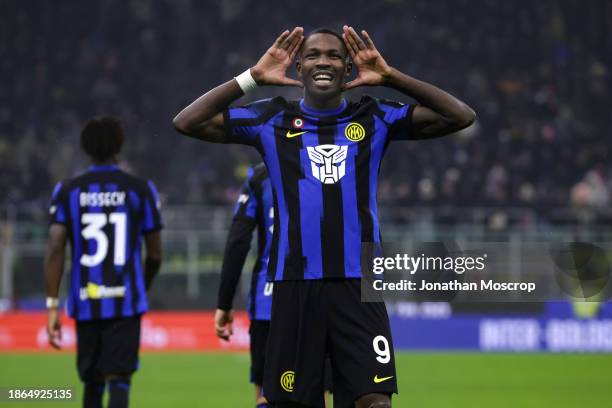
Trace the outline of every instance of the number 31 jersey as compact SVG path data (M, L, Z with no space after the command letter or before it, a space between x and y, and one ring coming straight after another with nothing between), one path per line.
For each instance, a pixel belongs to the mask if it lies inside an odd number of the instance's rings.
M69 315L79 320L103 319L133 316L148 310L141 250L143 235L162 229L159 197L154 184L137 178L122 171L116 166L92 166L84 174L57 184L54 190L49 211L51 224L61 224L67 226L71 252L71 277L67 305Z

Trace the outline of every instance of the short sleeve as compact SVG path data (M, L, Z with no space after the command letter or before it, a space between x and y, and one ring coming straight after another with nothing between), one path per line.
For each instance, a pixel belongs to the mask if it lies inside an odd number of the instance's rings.
M251 145L255 145L259 136L262 127L268 118L268 113L270 105L270 99L264 99L244 106L227 108L223 113L226 138L227 143Z
M161 203L157 189L152 181L148 181L146 190L145 191L144 203L143 207L144 211L143 232L151 232L159 230L163 228L161 213Z
M257 201L252 184L253 176L254 172L253 168L250 168L246 179L243 185L234 210L234 218L250 218L254 219L256 218L258 202Z
M412 140L416 139L412 125L412 118L415 105L405 104L399 102L384 100L377 100L378 106L384 113L383 121L387 124L389 131L389 140Z
M64 225L68 224L68 203L66 198L66 194L63 186L61 182L58 182L55 187L53 191L49 208L49 224L62 224Z

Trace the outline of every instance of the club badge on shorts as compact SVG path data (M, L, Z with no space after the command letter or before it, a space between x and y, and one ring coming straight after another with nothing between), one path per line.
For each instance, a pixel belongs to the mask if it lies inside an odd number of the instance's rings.
M293 392L294 385L295 373L294 371L286 371L281 375L280 380L280 384L283 390L287 392Z

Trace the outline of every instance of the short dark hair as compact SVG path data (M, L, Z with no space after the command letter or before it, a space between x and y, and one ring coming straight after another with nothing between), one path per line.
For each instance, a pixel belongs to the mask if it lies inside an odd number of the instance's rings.
M311 31L306 37L306 39L315 34L327 34L332 35L339 39L342 44L344 44L344 41L342 37L338 32L333 29L326 27L320 27Z
M348 55L348 50L347 50L342 37L340 33L335 30L327 27L319 27L309 32L307 36L305 37L304 42L310 37L313 35L318 34L326 34L331 35L337 38L341 43L343 47L347 52L347 57Z
M97 161L105 161L111 158L120 152L124 141L124 134L122 124L120 120L114 117L107 116L91 118L85 125L81 132L81 147L87 154Z

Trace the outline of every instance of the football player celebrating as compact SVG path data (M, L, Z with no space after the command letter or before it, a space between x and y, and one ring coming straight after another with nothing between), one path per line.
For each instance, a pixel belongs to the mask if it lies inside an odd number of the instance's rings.
M404 74L387 63L366 31L359 35L351 26L344 26L341 35L329 29L316 29L305 38L301 27L283 32L254 66L235 78L207 92L181 111L173 121L178 132L209 142L246 144L255 147L263 157L271 180L275 198L274 232L267 277L275 283L263 389L266 398L278 407L323 407L322 375L326 353L331 356L334 386L334 407L391 407L391 394L398 392L389 322L384 303L361 303L360 284L363 273L360 263L362 243L379 243L381 239L376 200L379 167L389 143L398 140L415 140L443 136L467 127L475 120L475 113L469 106L439 88ZM288 101L281 97L258 101L242 107L230 107L231 103L256 87L270 85L304 87L304 98L298 101ZM360 101L348 101L342 91L362 86L382 86L392 88L418 101L416 106L364 96ZM296 68L301 81L287 77L287 71L297 56ZM353 66L357 69L356 79L347 82Z

